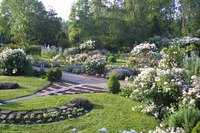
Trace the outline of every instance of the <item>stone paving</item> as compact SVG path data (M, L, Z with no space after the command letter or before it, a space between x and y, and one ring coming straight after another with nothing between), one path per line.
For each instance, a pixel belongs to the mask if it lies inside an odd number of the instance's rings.
M59 81L61 82L54 82L48 87L36 93L36 95L54 96L59 95L70 95L74 94L91 93L105 93L107 92L106 89L91 85L85 84L76 83L63 81Z

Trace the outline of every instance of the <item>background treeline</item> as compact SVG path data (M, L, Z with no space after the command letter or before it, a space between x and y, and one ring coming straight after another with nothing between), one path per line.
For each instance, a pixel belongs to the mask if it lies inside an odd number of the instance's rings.
M77 46L86 41L91 39L96 41L96 48L117 49L128 47L132 47L136 40L138 43L149 40L148 38L158 35L162 37L173 38L191 35L200 29L200 0L115 0L111 1L107 0L79 0L75 3L73 5L71 9L71 13L67 22L63 22L61 18L58 18L54 10L46 11L43 3L36 0L2 0L0 7L0 34L6 34L6 42L14 42L18 44L42 44L46 43L48 44L66 47ZM0 37L1 43L3 39Z
M106 0L78 0L72 7L70 17L68 23L69 28L68 31L69 37L74 45L79 44L87 40L91 39L96 40L96 44L102 48L113 49L118 49L124 46L128 46L132 47L134 42L136 41L140 42L148 40L148 38L153 36L158 35L162 37L172 38L190 35L197 31L200 27L200 0L116 0L112 1Z

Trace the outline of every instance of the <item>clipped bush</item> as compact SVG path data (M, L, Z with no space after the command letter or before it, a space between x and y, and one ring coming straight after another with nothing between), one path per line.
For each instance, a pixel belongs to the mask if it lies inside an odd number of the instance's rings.
M200 133L200 120L192 130L192 133Z
M120 92L120 84L118 80L115 75L112 75L109 79L107 83L107 87L106 85L107 89L107 91L111 93L116 93Z
M60 80L62 77L62 72L57 66L53 71L55 74L55 81Z
M5 49L0 55L0 73L2 73L4 75L26 75L28 70L32 68L31 61L24 51L21 49L13 49L15 50L9 49Z
M50 82L54 81L57 81L61 79L62 75L62 71L58 68L57 67L52 70L49 70L46 74L45 79L48 81L52 81Z
M117 61L114 55L112 53L108 58L108 62L111 63L116 63Z

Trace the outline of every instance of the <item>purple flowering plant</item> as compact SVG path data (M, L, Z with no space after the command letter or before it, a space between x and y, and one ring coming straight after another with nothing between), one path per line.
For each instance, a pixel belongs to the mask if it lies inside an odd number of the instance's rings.
M127 69L113 69L109 72L108 73L108 77L112 76L110 75L114 75L118 78L116 79L120 79L121 81L121 79L125 79L125 77L129 77L129 76L133 75L132 71L131 71Z

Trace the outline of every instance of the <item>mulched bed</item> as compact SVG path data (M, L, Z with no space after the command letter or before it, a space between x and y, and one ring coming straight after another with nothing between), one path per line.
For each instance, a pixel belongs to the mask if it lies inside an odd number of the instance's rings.
M24 111L18 111L16 112L4 110L0 110L0 123L15 124L32 124L49 123L67 119L79 117L91 111L93 107L92 108L92 104L88 100L76 98L76 99L71 100L66 106L61 106L57 108L41 110L31 111L32 112Z
M19 88L19 84L15 83L0 83L0 90L14 89L15 89Z

